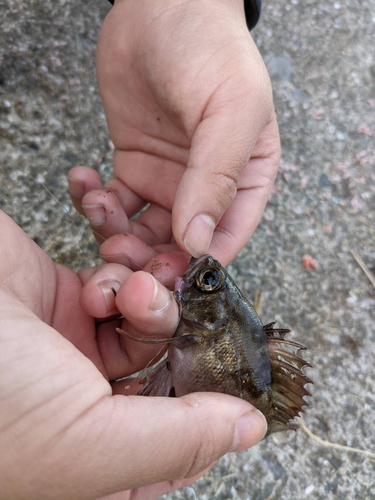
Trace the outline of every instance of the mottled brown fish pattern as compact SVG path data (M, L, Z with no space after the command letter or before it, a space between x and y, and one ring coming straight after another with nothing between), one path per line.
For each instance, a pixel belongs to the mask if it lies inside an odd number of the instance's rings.
M193 259L183 277L176 280L175 296L180 309L180 321L174 336L168 339L133 338L142 342L168 343L167 359L162 361L147 377L139 394L147 396L181 396L193 392L207 391L224 393L244 399L264 413L268 424L268 435L274 432L297 429L298 425L293 420L307 403L303 397L310 394L304 386L311 381L301 370L312 366L296 354L306 347L284 338L291 330L274 328L275 323L263 325L252 304L245 298L228 273L213 256L207 255L198 259Z

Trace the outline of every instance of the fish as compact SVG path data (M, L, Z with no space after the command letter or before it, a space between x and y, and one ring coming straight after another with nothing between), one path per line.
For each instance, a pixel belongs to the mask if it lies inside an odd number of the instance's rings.
M144 385L138 394L144 396L180 397L193 392L220 392L244 399L261 411L266 417L268 428L266 436L278 431L297 430L298 426L294 419L304 412L303 407L309 405L303 397L312 395L304 386L312 382L301 370L312 365L299 356L299 351L307 349L302 345L284 337L291 330L275 328L275 322L263 325L254 307L244 296L224 267L209 254L199 258L193 258L182 278L177 278L174 295L179 307L180 320L173 337L164 339L132 336L121 330L117 330L140 342L164 344L168 346L167 356L142 381Z

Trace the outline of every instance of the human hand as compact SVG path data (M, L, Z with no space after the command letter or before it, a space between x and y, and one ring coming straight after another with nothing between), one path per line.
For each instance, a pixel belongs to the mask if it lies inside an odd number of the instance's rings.
M111 500L153 499L193 481L211 464L227 451L243 449L256 443L263 437L265 430L264 417L249 404L239 399L219 394L194 394L181 398L148 398L132 395L139 389L136 383L114 381L137 371L158 354L153 348L121 337L115 332L116 325L130 332L165 336L173 334L178 318L177 306L170 293L146 272L133 273L123 266L112 264L85 270L78 275L63 266L57 265L6 215L0 211L0 347L0 457L1 499L93 499L109 495ZM101 324L92 317L109 318L121 312L125 320L114 319ZM116 298L111 288L117 290Z
M209 252L224 265L228 264L244 246L257 226L271 190L278 166L280 151L278 129L272 101L272 90L264 63L246 27L242 0L203 0L198 2L173 0L117 0L104 23L98 46L97 67L99 85L111 137L117 150L114 159L115 178L105 185L112 193L106 193L97 173L86 167L77 167L69 173L70 191L76 208L87 215L100 241L121 233L132 233L140 242L136 244L147 253L146 246L167 245L171 243L172 233L179 247L195 257ZM127 254L136 261L137 253L123 240L117 240L112 249L110 238L106 244L106 255ZM148 201L150 206L136 223L129 221Z

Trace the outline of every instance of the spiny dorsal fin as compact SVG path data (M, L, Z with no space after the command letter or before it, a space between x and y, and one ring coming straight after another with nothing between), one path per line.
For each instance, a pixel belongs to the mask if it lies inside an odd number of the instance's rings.
M264 330L267 336L271 367L271 378L270 393L272 404L274 408L274 416L268 429L268 433L286 430L296 430L299 426L292 420L304 411L302 406L308 406L308 404L304 399L305 395L311 395L303 385L313 382L301 371L305 367L311 367L310 363L295 354L282 347L289 346L293 347L299 350L306 350L304 346L298 343L284 339L284 336L291 331L287 329L274 329L275 322L264 326Z
M275 321L263 326L264 331L268 337L277 337L284 338L284 336L292 330L286 329L274 329L273 327L276 323L276 321Z

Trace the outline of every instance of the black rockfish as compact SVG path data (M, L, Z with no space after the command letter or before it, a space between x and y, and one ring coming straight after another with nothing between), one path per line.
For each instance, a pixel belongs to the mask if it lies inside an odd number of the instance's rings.
M176 280L175 297L180 309L180 321L174 336L169 339L151 339L131 337L142 342L169 343L167 357L146 377L144 386L138 394L149 396L180 396L193 392L207 391L224 393L244 399L264 413L268 423L268 435L274 432L299 428L293 420L307 404L303 397L310 394L303 386L312 381L302 373L301 368L311 365L283 346L291 346L297 349L306 349L301 345L283 338L290 330L274 328L274 322L263 326L253 306L243 295L225 269L212 257L207 255L198 259L193 259L183 277Z

